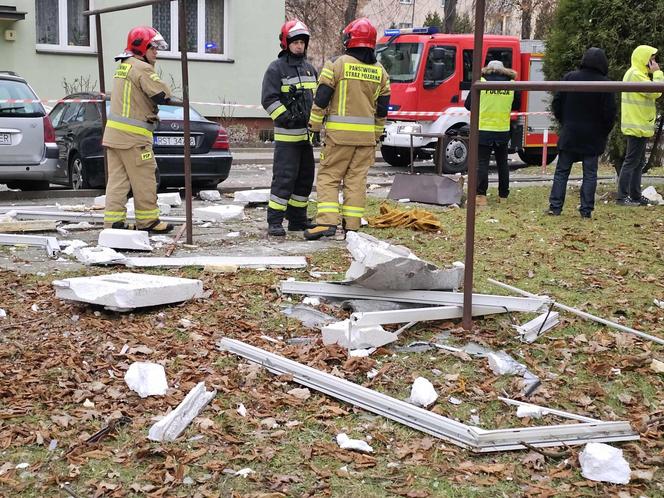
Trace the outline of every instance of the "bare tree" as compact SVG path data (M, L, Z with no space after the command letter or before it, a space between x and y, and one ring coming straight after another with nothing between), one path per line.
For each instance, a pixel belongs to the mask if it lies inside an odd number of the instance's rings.
M486 0L486 14L489 27L493 24L494 26L502 23L504 19L515 13L518 15L520 22L520 35L522 39L530 39L533 31L532 27L533 21L543 9L550 10L555 8L556 0Z
M453 33L457 15L457 0L444 0L444 33Z
M356 18L358 6L358 0L348 0L344 14L344 19L345 25L349 24L350 22Z

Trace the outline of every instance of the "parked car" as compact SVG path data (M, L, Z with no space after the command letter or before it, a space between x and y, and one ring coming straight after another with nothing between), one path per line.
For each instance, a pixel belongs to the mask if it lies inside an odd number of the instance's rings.
M104 187L104 169L102 139L103 131L101 115L101 102L63 102L56 105L50 114L59 151L60 176L56 183L68 185L75 189ZM228 177L232 161L227 132L217 123L206 119L195 110L190 107L192 185L197 188L214 188ZM154 133L153 149L158 167L157 177L160 187L172 186L177 187L184 186L184 136L183 107L159 105L160 122ZM100 99L100 93L78 93L67 96L64 100L88 100ZM111 103L106 102L108 112Z
M6 183L9 188L18 188L24 190L38 190L47 189L51 181L58 177L58 149L52 124L42 104L38 102L21 102L21 100L39 100L26 80L9 71L0 71L0 100L19 100L15 102L0 103L0 183Z

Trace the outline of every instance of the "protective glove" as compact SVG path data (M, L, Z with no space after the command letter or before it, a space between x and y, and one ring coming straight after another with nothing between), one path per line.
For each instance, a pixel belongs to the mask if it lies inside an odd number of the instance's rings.
M309 130L310 142L313 147L320 147L321 143L321 141L320 132Z

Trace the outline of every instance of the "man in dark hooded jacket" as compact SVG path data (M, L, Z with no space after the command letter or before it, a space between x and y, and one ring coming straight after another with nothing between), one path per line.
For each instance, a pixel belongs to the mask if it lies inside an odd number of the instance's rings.
M289 221L288 231L302 231L310 227L307 217L308 198L312 189L315 168L312 144L307 126L310 111L313 104L313 94L316 87L317 73L313 67L306 59L306 52L310 36L308 28L299 20L290 20L283 25L279 37L281 50L277 59L270 64L264 76L262 87L262 104L274 122L274 135L275 143L271 192L267 213L268 235L285 237L286 233L282 225L285 216Z
M574 161L582 161L583 179L580 192L580 215L584 218L590 218L594 207L594 200L597 182L598 157L604 152L609 134L613 126L616 115L616 106L614 94L601 92L556 92L552 104L554 115L561 125L558 143L559 154L549 201L548 215L560 215L564 204L568 178ZM564 76L563 81L608 81L608 62L603 49L593 47L588 49L583 56L579 70L569 72Z
M499 195L498 202L505 201L509 194L509 180L508 147L510 135L511 111L517 110L520 106L520 92L504 90L481 91L480 99L478 170L478 175L476 195L476 206L487 206L488 174L489 162L492 151L494 154L498 170L498 191ZM516 71L505 67L500 60L489 61L486 67L482 69L481 81L510 81L515 79L517 75ZM470 110L471 106L470 93L465 102L465 108Z

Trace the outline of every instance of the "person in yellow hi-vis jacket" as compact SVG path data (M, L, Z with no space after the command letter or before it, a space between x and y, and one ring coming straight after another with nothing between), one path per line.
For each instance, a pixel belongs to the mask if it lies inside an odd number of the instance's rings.
M625 158L619 174L617 198L616 203L623 206L642 206L650 203L641 193L642 170L645 163L646 146L649 139L655 134L656 106L656 101L662 94L658 92L623 92L621 98L621 131L627 138L627 146ZM631 66L624 75L623 82L641 82L664 81L664 74L660 69L655 59L657 49L647 45L641 45L634 50L631 57Z
M126 222L126 204L129 191L133 192L135 209L136 229L157 233L167 233L174 227L159 220L159 210L157 205L156 164L153 152L153 131L158 121L158 105L171 102L171 91L154 70L158 50L166 50L168 46L161 35L152 27L136 27L129 32L125 51L114 59L120 63L114 75L110 109L103 137L103 146L107 147L108 167L104 221L105 228L129 228Z
M375 57L376 30L367 18L360 18L351 22L343 31L343 42L345 54L326 62L320 75L308 126L315 132L320 132L321 128L325 127L325 144L323 148L316 182L317 194L317 209L316 226L304 231L304 236L308 241L334 235L342 214L344 231L358 231L365 210L366 192L366 180L369 168L374 164L376 143L383 131L389 105L390 91L388 74ZM339 203L339 189L343 182L343 204Z

